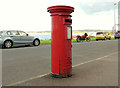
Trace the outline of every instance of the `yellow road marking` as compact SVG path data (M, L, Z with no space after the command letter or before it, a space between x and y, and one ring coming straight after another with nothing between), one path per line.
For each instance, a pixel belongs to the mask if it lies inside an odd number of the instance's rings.
M49 75L51 73L47 73L47 74L40 75L33 77L32 77L28 79L24 80L14 83L7 85L5 86L14 86L28 81L39 78ZM115 53L110 54L103 57L102 57L92 60L81 63L73 66L71 67L75 67L88 63L95 61L100 60L104 58L112 55L117 53L119 52L115 52Z
M14 86L28 81L39 78L43 77L50 74L51 73L47 73L47 74L40 75L33 77L32 77L28 79L24 80L14 83L13 83L5 86Z

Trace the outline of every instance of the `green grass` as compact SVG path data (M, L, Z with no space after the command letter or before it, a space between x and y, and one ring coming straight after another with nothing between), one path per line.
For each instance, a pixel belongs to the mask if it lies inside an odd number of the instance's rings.
M77 42L76 39L72 39L72 42Z
M111 37L111 39L115 39L115 37Z
M42 40L41 39L40 44L51 44L51 40Z
M51 44L51 40L41 40L41 44ZM91 38L90 41L96 41L96 38ZM75 42L77 42L76 39L72 39L73 44ZM113 37L111 37L111 39L116 39ZM83 42L86 42L84 39Z
M96 41L96 38L91 38L90 41Z

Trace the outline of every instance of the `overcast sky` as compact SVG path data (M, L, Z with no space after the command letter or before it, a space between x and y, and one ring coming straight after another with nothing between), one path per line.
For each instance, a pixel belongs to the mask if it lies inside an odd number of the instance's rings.
M84 3L83 0L0 0L0 30L14 30L33 31L50 31L51 29L51 20L50 13L47 12L47 8L50 6L57 5L66 5L71 6L75 8L75 10L72 14L73 24L72 23L73 29L74 30L93 29L99 29L112 30L112 28L114 25L114 3L120 1L118 0L84 0ZM117 15L117 4L116 7L116 19L118 18ZM117 24L117 19L116 22Z

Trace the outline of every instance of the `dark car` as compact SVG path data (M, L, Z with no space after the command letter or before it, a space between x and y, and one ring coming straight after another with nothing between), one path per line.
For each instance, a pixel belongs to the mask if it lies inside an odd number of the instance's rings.
M115 39L120 39L120 31L119 31L114 34Z

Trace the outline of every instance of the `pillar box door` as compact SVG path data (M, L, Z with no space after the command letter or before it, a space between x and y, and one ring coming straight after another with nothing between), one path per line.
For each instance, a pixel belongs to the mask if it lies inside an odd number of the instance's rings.
M72 70L72 46L71 42L72 38L72 25L71 27L72 22L71 15L70 15L73 11L74 13L74 8L69 6L58 5L60 6L56 6L48 7L48 12L52 13L51 14L52 20L52 30L51 37L52 35L51 44L51 76L56 77L66 77L71 76Z

